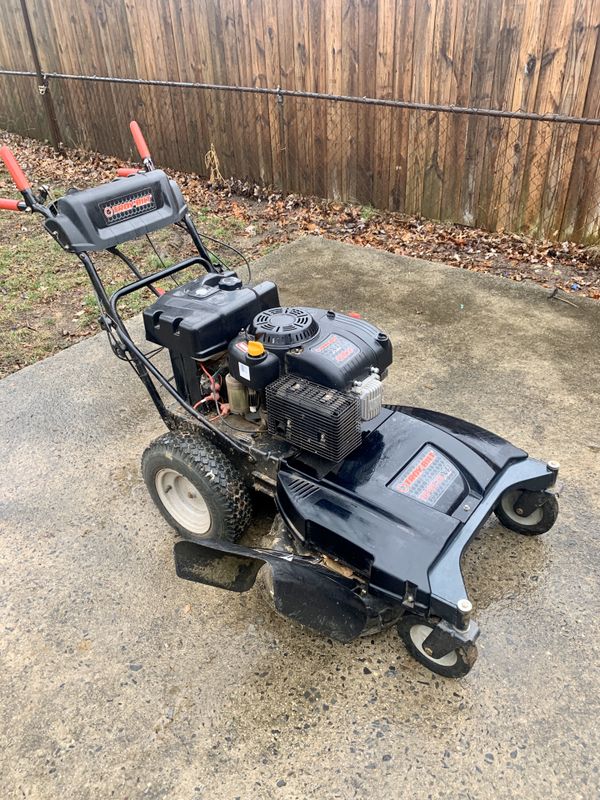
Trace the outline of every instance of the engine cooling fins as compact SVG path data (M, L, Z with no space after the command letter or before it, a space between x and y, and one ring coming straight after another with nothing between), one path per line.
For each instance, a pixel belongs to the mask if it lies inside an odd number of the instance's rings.
M337 463L347 456L361 444L360 404L357 395L340 392L293 375L286 375L268 386L266 390L269 433L282 438L302 449Z

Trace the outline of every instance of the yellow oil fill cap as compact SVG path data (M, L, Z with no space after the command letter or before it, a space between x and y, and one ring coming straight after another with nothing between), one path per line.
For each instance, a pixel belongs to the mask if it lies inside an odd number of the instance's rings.
M261 342L257 341L248 341L248 349L247 351L249 356L254 357L258 357L264 354L265 350L264 346Z

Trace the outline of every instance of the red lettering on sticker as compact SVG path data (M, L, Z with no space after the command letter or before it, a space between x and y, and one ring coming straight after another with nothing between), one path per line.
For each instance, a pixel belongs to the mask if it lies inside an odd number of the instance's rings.
M438 473L425 489L418 495L418 498L423 501L427 501L439 486L445 482L448 476L444 473Z
M153 194L149 193L139 197L117 203L111 206L106 206L103 210L106 218L111 219L114 215L152 204L153 200Z
M337 336L333 335L317 347L314 348L316 352L321 352L326 349L337 341Z
M354 351L352 347L348 347L341 351L335 357L336 361L340 362L344 361L352 355Z
M403 481L396 486L396 491L403 493L407 493L410 489L412 485L420 476L435 460L436 456L434 451L430 450L408 475L403 480Z

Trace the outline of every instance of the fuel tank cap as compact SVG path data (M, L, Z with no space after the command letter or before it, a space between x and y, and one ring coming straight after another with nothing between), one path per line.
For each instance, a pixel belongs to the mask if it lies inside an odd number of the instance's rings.
M243 283L239 277L231 275L231 276L224 277L219 280L218 287L222 290L228 291L235 290L242 288Z

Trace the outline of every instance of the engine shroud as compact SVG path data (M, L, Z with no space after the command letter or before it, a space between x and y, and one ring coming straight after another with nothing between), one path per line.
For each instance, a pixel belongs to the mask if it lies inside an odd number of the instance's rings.
M255 316L249 330L249 334L262 342L267 350L277 353L284 364L283 372L302 377L338 391L348 391L355 381L364 380L376 368L382 375L392 362L392 347L388 336L370 323L335 312L322 309L295 307L268 309Z

